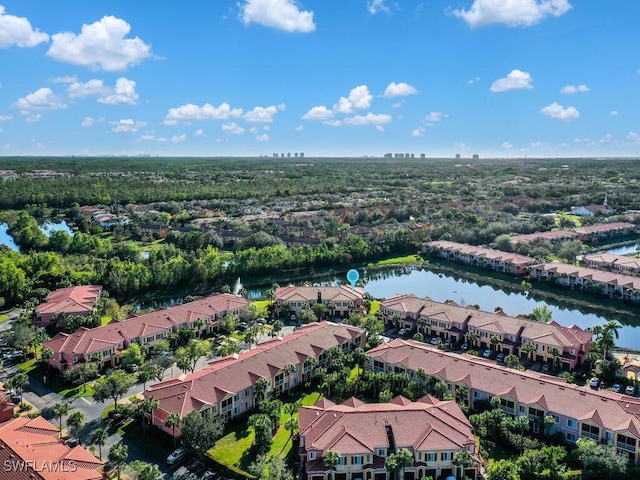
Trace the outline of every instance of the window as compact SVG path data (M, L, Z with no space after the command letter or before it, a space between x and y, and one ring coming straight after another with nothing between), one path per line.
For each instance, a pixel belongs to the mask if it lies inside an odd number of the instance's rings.
M441 455L441 460L444 461L450 461L451 459L451 452L442 452Z
M570 428L575 428L575 421L571 419L567 419L567 426Z
M102 354L104 358L104 356L109 356L111 354L111 350L109 349L105 349L107 350L104 350Z
M428 462L432 462L436 461L436 454L434 453L428 453L426 456L427 463Z
M566 436L566 440L569 442L575 443L576 441L576 435L571 433L567 433Z
M521 406L523 405L519 406L519 412L521 413L525 413L525 406Z
M560 417L556 415L553 414L551 415L554 420L557 426L560 422Z
M362 465L363 461L363 457L361 456L356 456L352 457L352 464L355 465Z
M481 398L480 393L478 391L474 391L473 396L476 400L477 399Z
M338 466L344 466L346 463L346 457L339 456Z
M244 393L245 397L249 397L251 394L251 388L247 388L249 389L246 389Z
M77 356L73 356L72 361L74 364L78 362L78 360Z
M316 458L316 452L314 451L310 451L309 454L309 459L311 460L315 460Z

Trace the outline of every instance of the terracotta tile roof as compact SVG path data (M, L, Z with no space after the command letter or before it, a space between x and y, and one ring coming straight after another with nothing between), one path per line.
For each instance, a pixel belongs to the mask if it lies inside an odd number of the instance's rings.
M342 455L374 453L376 448L390 448L387 427L392 433L396 448L408 448L414 451L455 450L464 448L475 443L470 423L454 401L439 401L431 396L422 401L412 402L405 398L397 397L388 403L375 403L367 404L350 401L339 405L316 405L299 408L300 435L304 437L304 448L322 451L333 450Z
M21 460L23 465L30 465L28 472L11 471L10 480L39 478L45 480L86 480L103 479L101 469L104 462L100 461L87 450L80 446L71 449L58 439L59 433L58 429L42 417L31 419L27 417L19 417L10 421L0 424L0 460L4 466L8 460L18 467Z
M628 430L630 421L634 428L640 428L640 399L604 390L595 390L566 383L562 379L530 371L521 372L486 362L476 357L445 352L431 347L423 343L410 340L396 339L368 351L369 358L415 371L422 367L428 375L438 377L445 381L452 382L466 374L470 376L471 389L494 395L506 395L523 404L532 405L544 400L547 411L577 419L589 419L599 422L604 428L615 431ZM445 376L440 376L439 372L444 372Z
M68 356L77 355L89 355L131 340L164 332L177 330L180 325L193 321L198 318L205 318L220 315L249 305L248 301L242 297L229 294L217 294L184 304L178 304L168 308L163 308L147 314L132 317L124 321L115 320L104 326L91 329L82 327L72 334L59 333L51 340L42 344L56 352L62 352Z
M92 310L102 291L102 286L98 285L83 285L55 290L49 293L45 299L45 302L41 304L35 309L36 315L64 313L78 315L88 315Z
M617 268L625 268L640 269L640 258L621 255L617 255L606 253L594 253L596 254L586 255L583 257L583 261L599 263Z
M286 364L299 365L302 358L315 357L332 347L339 345L346 339L352 340L364 334L362 329L347 325L328 322L321 322L303 326L284 338L276 338L257 345L254 349L212 361L203 369L190 374L176 376L151 386L144 392L144 396L154 396L160 403L159 409L168 412L175 412L183 416L195 408L199 410L203 405L217 404L229 395L242 391L252 386L261 378L273 378Z
M449 241L433 241L425 244L431 249L436 249L440 248L446 250L455 251L463 255L471 255L496 261L514 264L515 265L525 266L532 263L536 260L531 257L503 251Z
M637 290L640 290L640 278L638 277L600 270L572 265L560 262L549 262L530 267L532 272L539 270L546 272L551 272L557 275L575 276L577 278L587 279L604 284L612 284L616 286Z
M344 285L340 286L296 286L291 285L284 287L278 287L275 292L275 297L278 302L304 302L317 301L319 293L323 301L344 302L353 302L362 300L364 292L360 286L353 289L349 286Z

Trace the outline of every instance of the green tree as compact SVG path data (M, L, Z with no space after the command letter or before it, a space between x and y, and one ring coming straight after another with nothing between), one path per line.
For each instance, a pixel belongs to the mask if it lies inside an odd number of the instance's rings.
M131 343L127 349L122 353L121 358L121 363L124 368L128 368L134 365L141 366L144 362L144 355L138 343Z
M538 307L534 307L531 313L527 316L531 319L543 323L549 323L552 319L553 313L549 307L546 304Z
M217 439L221 437L224 430L224 421L221 416L207 415L202 415L195 410L193 410L184 417L180 437L183 444L195 452L202 454L212 448Z
M149 362L143 364L139 370L137 376L139 382L143 383L143 391L146 390L146 383L156 378L159 372L159 367L155 363Z
M64 371L63 377L65 381L76 387L82 386L84 391L86 391L86 383L98 377L99 375L98 368L98 364L94 362L89 362L87 363L79 363Z
M582 253L583 246L580 240L575 239L562 242L559 247L557 251L557 256L569 262L575 262L577 256Z
M394 479L396 479L401 467L400 466L398 456L394 453L390 453L385 459L385 466L386 470L394 476Z
M329 450L323 453L322 458L323 465L329 468L332 480L335 480L335 470L340 460L340 457L338 453L332 450Z
M440 400L443 400L445 393L446 395L447 389L447 383L441 380L435 384L434 389L435 396Z
M504 358L504 364L509 368L510 368L518 370L523 370L523 368L517 356L518 355L510 354Z
M176 364L181 370L194 372L198 361L200 358L205 357L211 352L211 344L205 340L192 339L185 347L181 347L176 350Z
M535 350L534 344L530 343L525 343L527 344L523 344L521 348L521 352L525 353L527 362L529 365L532 361L533 354Z
M486 471L486 476L487 480L521 480L519 473L519 467L515 462L505 459L501 459L490 464Z
M71 413L67 419L67 426L73 428L74 432L74 437L78 438L79 432L83 425L85 417L83 412L79 411L74 411L76 412Z
M413 465L414 461L414 456L412 452L405 448L401 448L396 454L398 466L400 471L400 476L401 480L404 480L404 469Z
M263 455L268 452L273 440L272 429L272 424L268 415L262 413L256 414L249 416L248 425L254 428L255 438L255 445L258 455Z
M108 375L101 381L97 381L94 390L93 399L98 402L103 402L107 399L113 399L114 403L114 407L117 403L118 399L125 395L129 389L133 384L133 378L124 371L114 371Z
M292 438L299 427L298 419L292 416L285 422L285 429L290 431L290 439Z
M466 474L465 473L467 469L471 469L474 465L474 460L472 454L466 450L459 450L455 455L452 461L453 465L460 469L460 474L457 476L460 478L465 478Z
M182 419L178 413L172 411L167 417L164 422L165 426L172 429L172 435L174 447L176 443L175 428L180 426L182 422Z
M135 460L129 464L127 470L131 479L140 480L161 480L164 476L158 465L146 462L139 460Z
M238 328L238 320L230 313L228 313L219 321L218 328L228 336L234 331Z
M117 469L117 476L118 480L120 480L121 476L121 467L124 463L128 457L128 446L120 441L111 447L108 455L108 459L110 463L114 465Z
M579 438L576 443L577 447L573 453L583 466L583 477L585 480L596 479L616 479L621 478L625 475L627 467L627 459L624 455L619 454L614 446L606 444L598 444L593 440L585 438Z
M102 460L102 454L101 449L105 444L108 436L107 431L103 428L97 428L91 432L89 438L91 443L97 445L99 450L99 459Z
M53 416L58 417L59 421L59 430L62 431L62 417L68 414L70 410L70 406L69 403L62 402L58 402L51 408L51 412Z
M12 377L5 383L5 387L9 389L14 389L19 392L20 396L20 403L22 403L23 390L29 383L29 378L26 373L22 372L16 374Z
M258 404L266 398L266 394L270 386L270 381L266 378L261 378L254 384L253 388L255 403Z

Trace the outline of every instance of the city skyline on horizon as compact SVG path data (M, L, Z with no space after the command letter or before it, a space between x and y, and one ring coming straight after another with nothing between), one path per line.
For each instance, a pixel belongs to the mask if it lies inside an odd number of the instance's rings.
M383 0L360 0L346 3L335 0L254 0L202 2L181 9L162 1L150 7L120 0L88 3L72 0L61 6L38 0L0 0L0 61L12 67L0 73L0 156L101 156L270 157L274 153L305 152L305 158L384 157L385 153L414 152L427 158L471 158L474 153L482 158L635 158L640 150L640 62L633 41L640 5L614 0L605 5L564 0L449 0L439 4Z

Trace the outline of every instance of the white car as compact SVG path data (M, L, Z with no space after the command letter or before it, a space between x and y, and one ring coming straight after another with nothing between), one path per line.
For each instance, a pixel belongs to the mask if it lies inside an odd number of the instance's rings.
M630 385L626 387L625 392L628 396L629 395L633 396L635 393L635 386L631 385Z
M592 377L589 382L589 386L592 388L596 388L598 387L600 383L600 379L596 377Z
M438 345L443 342L442 341L441 338L437 337L433 337L430 342L433 345Z
M403 328L398 331L399 336L400 334L401 336L406 334L407 330L404 328Z
M488 349L483 352L483 357L486 358L491 358L493 354L493 351L489 349Z
M187 449L184 447L180 447L172 452L167 458L167 460L166 460L169 465L173 465L177 463L185 458L187 454Z

